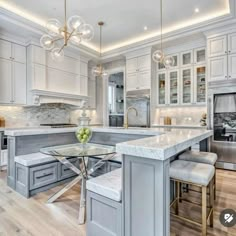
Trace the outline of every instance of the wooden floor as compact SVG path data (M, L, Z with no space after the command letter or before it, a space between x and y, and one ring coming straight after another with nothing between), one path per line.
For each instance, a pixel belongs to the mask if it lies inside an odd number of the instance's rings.
M0 172L0 236L13 236L17 235L24 236L86 236L86 231L85 226L79 226L77 222L79 203L79 185L71 190L57 202L53 204L46 204L45 202L50 195L51 195L61 187L57 187L46 192L38 194L30 199L26 199L20 195L16 193L6 186L6 172ZM222 226L219 221L219 215L222 210L228 208L236 209L236 172L217 170L217 197L214 216L214 229L208 228L208 236L236 236L236 226L228 229ZM201 234L200 228L172 218L171 221L171 229L172 235L181 236L200 236ZM191 207L185 203L181 203L181 213L193 216L200 220L200 210L197 206ZM193 198L200 199L196 193L191 193Z

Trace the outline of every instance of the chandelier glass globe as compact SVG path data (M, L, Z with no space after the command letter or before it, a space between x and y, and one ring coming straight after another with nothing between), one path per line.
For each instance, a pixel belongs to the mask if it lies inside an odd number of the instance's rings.
M64 51L59 48L55 48L51 51L51 55L53 59L54 60L59 62L64 60Z
M88 24L83 24L83 26L82 24L80 28L79 26L79 31L81 34L82 39L86 41L87 41L91 40L94 36L94 30L92 26Z
M55 19L49 19L47 22L46 27L48 34L52 36L58 36L60 34L60 30L62 26L59 20Z
M54 43L53 38L49 35L43 35L40 40L40 43L42 47L46 50L50 50L54 47Z
M163 52L160 50L156 50L152 55L152 59L157 63L161 63L163 60L163 56L164 58Z
M67 23L69 30L74 32L75 33L79 32L79 28L86 23L84 21L82 18L83 17L77 16L72 16L68 19Z
M71 37L71 41L70 42L75 45L77 46L80 45L80 44L82 40L80 36L79 35L75 35Z
M163 63L166 68L173 67L175 65L175 61L174 57L170 56L166 56L163 61Z

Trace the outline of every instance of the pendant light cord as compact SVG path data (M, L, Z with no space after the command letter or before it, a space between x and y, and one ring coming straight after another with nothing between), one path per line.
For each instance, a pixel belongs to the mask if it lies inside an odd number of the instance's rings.
M160 0L160 16L161 30L161 51L163 51L163 47L162 43L163 45L162 40L163 26L163 15L162 12L163 14L162 10L163 12L162 6L163 8L162 4L163 6L162 1L163 0Z
M66 26L67 16L67 7L66 0L64 2L64 7L65 11L64 12L65 24Z
M102 47L102 25L100 25L100 59L101 57L102 51L101 53Z

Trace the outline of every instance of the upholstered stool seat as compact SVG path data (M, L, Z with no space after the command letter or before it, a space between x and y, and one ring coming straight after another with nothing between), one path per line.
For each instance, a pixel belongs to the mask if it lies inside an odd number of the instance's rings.
M213 226L213 217L214 195L213 187L215 172L215 168L213 165L194 162L182 160L176 160L171 163L169 172L171 180L175 182L175 199L170 205L175 207L175 213L170 213L178 218L202 227L202 236L207 236L207 226L208 218L212 228ZM202 215L202 219L201 223L190 219L190 218L179 215L179 206L181 199L191 203L196 204L195 202L191 202L190 200L182 198L181 191L181 184L193 185L191 186L201 187L201 199ZM207 202L208 198L207 197L207 189L209 189L209 208Z
M212 179L214 175L215 171L215 169L212 165L199 163L181 160L177 160L177 161L172 162L170 168L170 177L176 179L181 180L185 182L190 182L194 184L199 185L207 186Z
M202 152L194 151L190 150L192 151L186 151L183 153L179 155L179 160L182 160L195 162L209 164L214 166L217 160L217 154L209 152Z

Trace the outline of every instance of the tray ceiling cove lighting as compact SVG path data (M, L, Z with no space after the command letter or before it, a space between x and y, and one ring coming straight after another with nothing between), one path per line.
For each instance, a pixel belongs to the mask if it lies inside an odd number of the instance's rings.
M163 19L163 14L162 0L160 0L160 15L161 31L160 35L161 39L161 46L160 50L157 50L153 53L152 57L155 62L163 64L166 68L167 68L171 67L175 65L175 61L174 57L170 56L165 56L165 55L163 51Z
M63 25L59 20L55 19L49 19L46 25L47 33L41 37L40 42L41 46L46 50L51 51L51 55L54 61L62 61L64 57L64 49L68 44L69 42L77 46L83 41L90 41L94 35L94 31L92 26L86 23L81 17L76 15L72 16L67 20L67 10L66 8L67 4L66 0L64 2L64 13L65 21ZM60 46L60 42L64 42L62 46Z
M102 49L102 26L104 26L104 22L100 21L99 23L98 21L98 24L100 28L100 62L97 66L92 69L93 76L94 75L100 77L106 76L108 74L104 69L102 65L101 59Z

